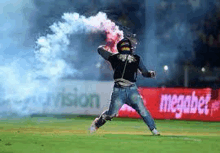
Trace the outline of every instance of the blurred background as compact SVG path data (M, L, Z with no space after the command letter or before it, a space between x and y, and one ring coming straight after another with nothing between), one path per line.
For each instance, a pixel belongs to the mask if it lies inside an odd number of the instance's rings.
M44 36L54 36L50 26L64 20L62 17L64 13L78 13L86 18L97 15L100 12L106 13L107 18L118 25L125 35L132 35L134 40L137 42L135 53L141 56L148 70L155 70L157 73L157 79L149 79L143 78L139 73L137 84L140 87L172 87L207 88L217 89L220 88L220 63L219 59L220 55L220 0L183 0L179 1L173 0L113 0L109 1L103 0L64 0L60 1L50 0L1 0L0 5L1 10L0 17L1 32L0 43L0 93L3 101L2 104L7 104L9 99L16 101L27 99L34 96L45 94L49 92L64 92L57 80L58 79L64 80L85 81L113 81L113 72L109 63L102 59L97 52L97 47L106 43L106 35L102 32L76 32L68 36L64 46L60 42L56 44L63 51L56 54L59 60L54 60L52 50L43 50L50 52L42 57L40 63L36 51L39 44L47 43L42 39L38 39ZM47 66L44 65L43 59L47 59ZM26 104L23 102L24 105L20 109L25 109ZM65 28L60 30L65 33ZM53 81L47 82L48 78ZM39 69L43 70L39 73Z
M192 152L196 153L206 152L219 153L220 147L220 51L220 0L0 0L0 152L8 153L53 152L93 152L97 153L110 152L158 152L181 153ZM142 97L145 105L156 122L158 129L161 133L162 137L153 137L142 120L135 120L129 118L140 118L136 111L126 104L121 107L116 118L99 129L97 134L90 136L87 131L93 120L109 107L113 84L113 72L109 63L100 56L97 51L98 45L106 45L106 31L102 29L103 23L110 24L107 19L115 23L123 32L125 36L131 36L132 41L137 43L135 47L135 54L140 55L148 70L155 70L157 74L156 79L144 78L140 73L137 80L138 90Z
M4 0L0 2L2 12L0 16L1 20L1 35L0 44L1 64L4 65L13 61L19 58L20 66L24 69L34 62L34 54L33 49L36 43L37 38L50 32L48 27L59 20L64 12L76 12L87 17L94 15L101 11L107 14L107 17L117 24L125 33L135 34L138 43L134 52L142 57L147 68L157 71L157 80L145 79L139 75L137 86L156 87L204 87L219 88L220 84L220 64L219 60L220 34L220 4L219 0L183 0L179 1L171 0L156 0L152 1L144 0L113 0L109 1L99 0L84 0L80 1L72 0L65 0L61 1L49 0L45 1L41 0L22 0L18 1L16 0L8 1ZM112 71L108 63L98 56L96 51L98 46L105 43L105 34L79 34L70 37L71 42L66 53L62 58L71 66L80 71L80 75L67 75L62 78L85 80L100 80L108 81L112 80Z

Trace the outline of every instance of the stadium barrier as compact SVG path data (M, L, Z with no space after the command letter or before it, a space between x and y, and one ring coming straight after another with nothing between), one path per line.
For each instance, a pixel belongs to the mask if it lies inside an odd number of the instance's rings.
M168 119L189 120L212 121L220 121L220 90L213 90L209 88L200 89L180 88L141 88L140 86L139 91L143 98L144 104L151 114L153 118L158 119ZM129 106L125 105L119 110L118 117L140 118L136 111Z
M65 80L61 80L57 85L57 87L42 93L36 93L33 95L29 95L21 100L5 99L0 98L0 116L9 116L13 114L21 116L25 115L29 115L54 114L60 115L61 114L65 114L88 115L100 115L104 110L108 108L108 107L113 86L113 82L108 81L104 82L94 81Z
M59 82L58 89L52 91L44 94L36 94L21 101L16 102L9 99L5 100L0 100L0 114L8 114L12 113L29 115L34 114L66 114L89 115L100 115L104 110L108 109L113 86L113 82L109 81L104 82L94 81L85 81L63 80ZM213 121L220 121L220 89L216 90L213 90L209 88L200 89L180 88L154 88L138 87L139 91L144 100L144 104L155 119L167 119L190 120ZM127 105L123 105L118 113L118 117L140 118L136 111Z
M98 115L102 113L106 108L107 110L110 101L109 101L111 94L113 86L113 82L108 81L104 82L94 81L78 81L68 80L64 80L60 82L60 87L62 91L63 92L57 93L52 93L57 95L55 95L55 100L52 100L50 105L46 107L44 105L44 112L42 113L57 114L67 114L88 115Z

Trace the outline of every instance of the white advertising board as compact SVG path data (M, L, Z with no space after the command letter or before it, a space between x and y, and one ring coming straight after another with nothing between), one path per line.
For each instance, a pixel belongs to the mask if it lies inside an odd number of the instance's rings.
M9 99L5 100L1 99L0 102L0 116L5 115L15 114L21 116L25 115L40 114L68 114L91 115L99 115L106 109L107 109L110 102L110 99L114 83L112 82L85 81L71 80L61 80L56 85L45 92L36 93L33 95L31 95L22 100L13 100Z
M61 90L61 92L53 93L53 95L48 95L47 98L47 102L44 106L42 113L55 114L70 114L91 115L98 115L108 108L113 87L113 82L109 82L87 81L79 81L66 80L59 82L59 87Z

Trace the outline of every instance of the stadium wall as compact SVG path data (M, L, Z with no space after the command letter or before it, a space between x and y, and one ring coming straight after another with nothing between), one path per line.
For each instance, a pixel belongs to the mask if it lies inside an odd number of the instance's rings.
M104 110L108 108L110 98L113 86L113 82L84 81L75 80L62 80L56 84L55 90L54 88L44 93L35 93L34 95L30 95L21 100L14 100L9 98L7 99L2 99L0 96L0 116L9 116L13 115L17 116L40 115L44 114L49 115L61 115L65 114L86 115L97 115L101 114Z
M62 92L55 95L55 97L59 97L60 98L56 98L50 102L49 103L44 109L43 113L46 114L67 114L88 115L97 115L101 114L104 110L108 108L110 98L113 86L113 82L109 82L87 81L81 81L63 80L65 81L61 81L59 86L62 90Z
M60 115L64 114L83 115L99 115L109 107L112 90L114 85L112 81L93 81L63 80L58 83L59 90L52 91L43 95L35 95L18 102L13 102L10 100L0 100L0 114L10 114L10 113L30 115L35 114L55 114ZM210 88L199 89L185 88L155 88L139 87L138 89L144 101L144 105L147 107L153 118L158 119L190 120L213 121L220 121L220 90L214 90ZM125 103L118 113L118 117L140 118L136 111L127 105Z
M168 119L189 120L212 121L220 121L220 100L219 96L220 90L214 91L209 88L200 89L182 88L141 88L140 86L139 91L142 96L144 101L144 105L147 107L153 118L158 119ZM124 105L119 112L118 117L140 118L136 111L127 105Z

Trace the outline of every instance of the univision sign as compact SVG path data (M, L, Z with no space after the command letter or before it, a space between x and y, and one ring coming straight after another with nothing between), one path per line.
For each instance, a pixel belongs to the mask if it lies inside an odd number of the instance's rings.
M66 107L70 107L74 109L100 109L100 98L99 94L95 93L85 93L79 92L77 88L73 88L72 92L66 92L64 87L61 92L54 92L39 94L34 95L36 96L31 96L26 98L23 100L13 100L9 99L5 100L0 100L0 106L3 107L10 107L11 111L17 113L27 112L25 113L26 115L28 111L28 114L40 112L43 110L47 110L48 107L50 111L51 110L55 109L53 110L61 109Z
M78 89L76 88L74 88L74 92L69 92L67 93L63 92L55 94L50 94L49 93L47 102L51 102L53 103L55 107L73 107L71 106L78 107L85 107L96 108L100 108L100 98L98 94L96 93L78 93Z

